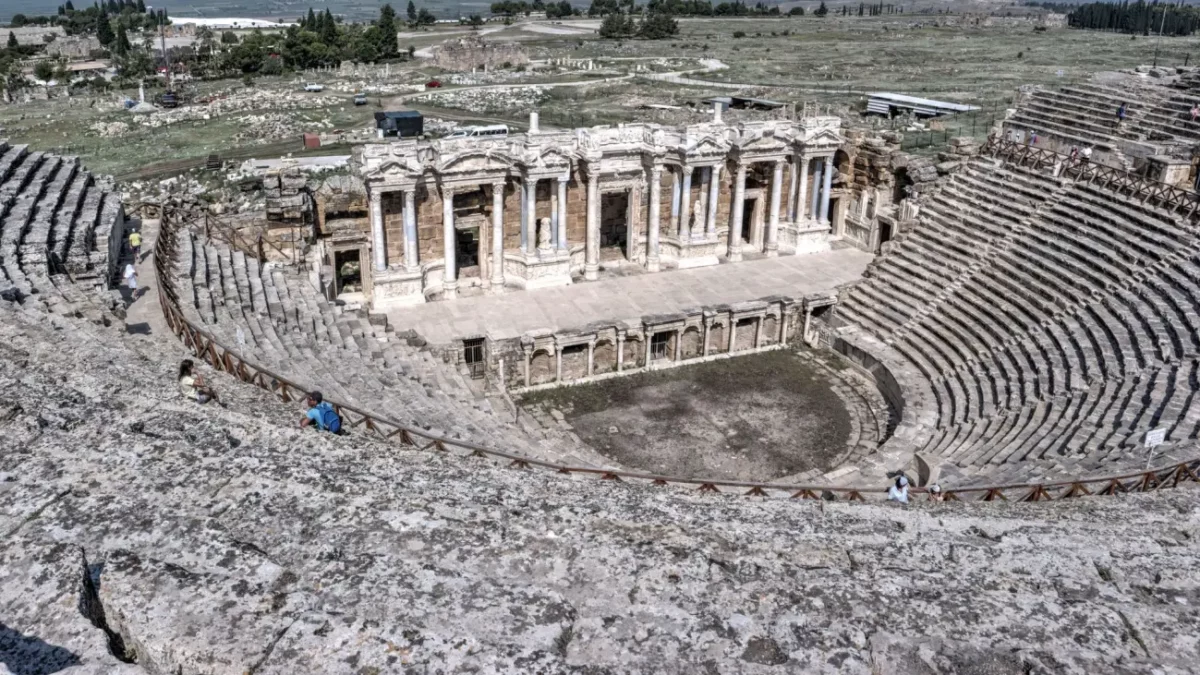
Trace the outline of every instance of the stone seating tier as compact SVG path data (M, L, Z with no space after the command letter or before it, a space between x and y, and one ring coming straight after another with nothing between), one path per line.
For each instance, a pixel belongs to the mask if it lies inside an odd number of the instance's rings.
M916 226L871 266L871 274L848 292L835 313L880 338L913 364L932 389L937 423L920 451L926 460L953 465L960 476L993 477L992 467L1030 461L1072 459L1063 467L1102 469L1108 463L1145 461L1140 439L1150 428L1167 431L1167 449L1188 447L1200 433L1200 407L1192 405L1200 386L1196 376L1200 342L1200 257L1196 253L1196 228L1176 214L1091 186L977 158L925 198ZM1013 185L1009 199L1003 199L1004 185Z
M612 465L578 440L551 431L514 423L507 410L493 410L487 398L476 393L457 371L426 351L409 346L388 327L377 325L364 315L346 311L322 297L307 279L290 270L188 235L180 237L177 283L184 311L222 342L251 361L292 380L307 383L334 399L431 432L551 461L590 466Z

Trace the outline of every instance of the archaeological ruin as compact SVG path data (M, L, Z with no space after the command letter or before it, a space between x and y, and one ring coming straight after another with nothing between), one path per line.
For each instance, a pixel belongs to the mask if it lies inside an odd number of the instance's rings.
M74 158L0 142L0 673L882 673L1190 673L1200 661L1200 450L1200 215L1195 148L1200 69L1028 91L985 140L959 137L924 155L903 150L903 132L782 108L775 119L602 126L530 130L497 138L369 139L337 170L305 177L288 161L245 182L262 192L261 214L168 189L162 200L128 199ZM337 411L344 435L300 427L314 389ZM218 399L196 403L182 360L190 359ZM146 239L139 255L126 244L133 230ZM1120 101L1131 114L1113 124Z

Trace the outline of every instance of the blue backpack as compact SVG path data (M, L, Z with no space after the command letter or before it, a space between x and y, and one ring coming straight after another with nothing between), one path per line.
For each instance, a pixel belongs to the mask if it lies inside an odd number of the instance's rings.
M327 402L323 402L320 406L320 420L322 428L326 431L335 434L340 434L342 429L342 425L340 417L334 409L332 405Z

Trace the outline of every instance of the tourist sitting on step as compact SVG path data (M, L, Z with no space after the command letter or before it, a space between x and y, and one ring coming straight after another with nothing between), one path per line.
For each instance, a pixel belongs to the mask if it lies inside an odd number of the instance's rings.
M939 485L935 483L929 486L928 489L929 501L936 502L940 502L944 501L944 496Z
M186 398L193 400L202 405L212 401L216 402L223 407L225 406L219 399L215 391L207 385L202 375L195 374L194 363L191 359L185 359L180 366L178 378L178 384L181 394Z
M904 505L908 503L909 482L906 476L900 475L895 480L893 486L888 489L887 496L887 500L898 502Z
M343 431L340 417L330 403L323 400L323 394L319 391L313 391L308 394L306 402L308 409L305 416L299 424L303 428L315 425L318 430L340 435Z

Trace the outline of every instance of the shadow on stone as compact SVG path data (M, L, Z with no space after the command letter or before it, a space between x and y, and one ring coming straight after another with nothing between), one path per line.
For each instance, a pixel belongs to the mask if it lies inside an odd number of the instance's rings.
M79 657L68 649L47 643L36 637L24 635L0 622L0 662L14 675L45 675L58 672L81 663Z
M150 325L148 322L140 322L142 323L130 324L126 324L126 331L128 334L141 335L149 335L152 333Z

